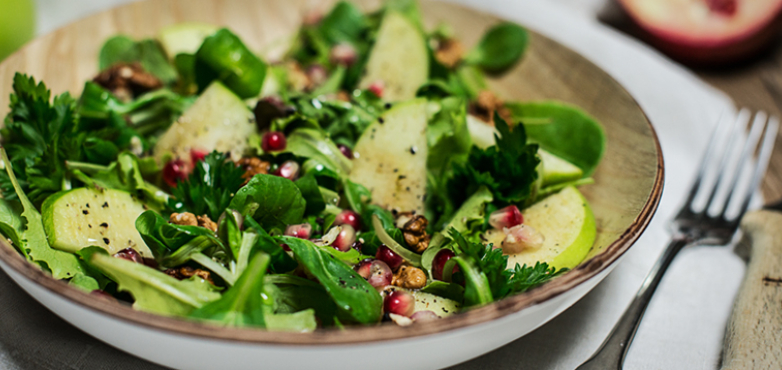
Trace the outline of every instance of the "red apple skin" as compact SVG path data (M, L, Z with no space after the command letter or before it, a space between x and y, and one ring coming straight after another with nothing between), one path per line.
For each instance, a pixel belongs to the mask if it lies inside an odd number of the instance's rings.
M766 16L751 27L741 31L717 37L704 37L700 38L686 34L678 30L671 30L663 28L649 21L630 4L633 0L618 0L621 6L637 25L642 37L647 42L672 58L688 65L701 66L722 66L745 61L760 54L769 47L771 43L777 40L782 23L782 0Z

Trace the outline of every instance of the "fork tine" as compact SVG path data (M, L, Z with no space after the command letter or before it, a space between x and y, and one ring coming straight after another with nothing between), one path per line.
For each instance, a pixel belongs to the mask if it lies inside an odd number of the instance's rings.
M702 212L708 215L708 211L712 204L723 181L727 180L728 173L727 168L729 164L731 156L731 153L738 140L742 135L751 117L751 115L747 109L742 109L737 116L736 121L731 130L731 136L728 144L723 152L722 157L719 162L718 176L707 199L705 207Z
M685 209L691 209L692 207L693 201L697 194L708 169L709 160L715 153L719 139L722 135L720 133L731 127L731 119L720 119L716 127L712 132L709 139L706 150L700 162L696 177L692 185L685 201ZM748 114L748 110L742 109L737 115Z
M719 217L725 217L731 203L735 195L737 186L740 179L741 170L747 165L751 165L752 155L757 147L762 133L768 120L768 116L765 112L759 111L755 115L751 128L743 147L738 161L735 166L736 170L732 177L731 183L728 187L729 191L719 213Z
M762 145L760 149L751 182L750 186L747 190L738 216L739 220L747 210L749 206L752 196L759 187L761 181L766 171L776 139L779 126L779 120L773 116L770 119L765 131Z

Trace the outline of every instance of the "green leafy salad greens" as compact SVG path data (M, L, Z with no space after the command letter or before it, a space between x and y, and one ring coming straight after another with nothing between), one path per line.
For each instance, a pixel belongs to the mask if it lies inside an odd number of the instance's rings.
M577 266L587 255L595 239L595 221L587 203L575 186L589 184L605 148L602 126L580 109L554 101L505 102L487 89L487 78L499 78L521 61L532 38L521 26L506 22L492 26L475 46L464 47L448 24L426 31L416 2L409 0L389 0L378 10L366 14L349 2L338 2L330 12L304 22L283 58L272 59L251 49L233 30L202 24L173 25L154 38L136 40L121 34L106 41L97 58L101 71L76 98L66 93L54 97L44 83L17 73L2 134L0 185L0 232L31 263L85 292L99 291L142 311L223 325L306 332L322 328L393 321L401 325L421 320L441 318L533 289Z

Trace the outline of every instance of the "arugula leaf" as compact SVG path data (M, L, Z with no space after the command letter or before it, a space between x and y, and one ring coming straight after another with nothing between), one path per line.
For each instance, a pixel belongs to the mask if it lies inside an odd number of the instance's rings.
M293 237L281 236L277 240L288 245L293 252L296 258L320 283L326 290L336 304L342 318L364 324L376 323L380 320L383 300L379 293L363 278L349 266L332 255L319 248L310 241Z
M326 291L324 287L313 281L291 275L268 275L265 277L266 289L271 291L275 301L275 313L291 313L309 309L314 310L316 316L324 326L333 326L336 313L336 306Z
M23 231L17 235L19 243L17 247L21 249L29 261L35 262L43 269L50 271L56 279L72 278L79 274L85 274L85 270L76 256L70 253L53 249L49 244L44 228L41 215L25 194L15 176L12 165L4 149L0 148L0 156L9 180L12 185L21 204L22 210L19 217L25 220ZM6 232L6 227L1 231Z
M559 102L551 101L542 101L538 102L512 102L506 104L514 119L523 122L538 120L545 122L540 124L525 124L525 129L530 141L536 143L549 152L574 164L583 170L585 177L589 177L594 171L601 159L605 150L606 138L602 126L592 117L579 108Z
M255 176L243 187L239 190L229 204L229 208L237 210L246 217L252 217L263 228L269 230L276 228L283 231L287 225L301 223L306 207L306 203L299 189L292 181L278 176L260 174Z
M135 195L138 199L153 210L160 211L164 209L169 200L169 195L157 187L147 182L142 175L139 160L136 156L128 152L118 154L116 161L107 166L96 165L89 163L70 161L66 163L66 167L73 176L88 186L123 190Z
M144 70L155 76L165 84L171 84L177 80L177 72L170 64L161 46L154 39L146 39L136 42L124 35L118 35L107 40L104 44L99 54L99 69L103 70L117 63L123 62L128 63L139 62Z
M159 263L165 266L171 267L182 263L188 259L182 253L196 253L212 246L217 246L221 250L231 253L223 244L221 240L217 238L211 230L203 227L171 224L159 214L152 210L148 210L141 214L135 221L135 226L145 243L150 249ZM183 252L176 254L182 248Z
M515 64L523 55L527 47L529 37L525 29L513 23L502 23L493 27L485 33L478 45L465 56L465 62L469 64L473 64L477 65L487 72L496 74L504 72Z
M140 310L170 316L186 316L193 310L220 298L220 294L212 284L197 277L181 281L162 272L145 265L110 256L104 249L97 247L84 248L80 253L86 261L118 284L118 290L126 291L132 295L135 301L133 307Z
M305 214L308 215L316 215L325 209L326 205L316 180L314 174L308 173L294 182L299 189L306 203Z
M448 181L447 186L449 197L454 204L461 204L469 196L477 191L480 186L485 186L492 192L496 205L520 204L526 200L533 194L534 184L539 177L536 168L540 162L537 152L538 148L537 144L527 144L525 130L523 125L518 125L511 131L507 124L499 115L495 113L495 125L500 135L495 135L495 145L483 150L473 145L466 163L453 163L453 177Z
M313 159L335 172L342 177L346 176L352 168L352 163L325 134L321 130L308 128L299 128L291 133L287 138L286 151L295 154L296 156Z
M185 211L200 215L206 214L213 220L217 220L230 203L233 196L242 186L244 182L243 176L244 170L229 159L227 154L215 151L205 156L204 160L196 162L192 173L183 181L178 181L177 186L172 189L173 199L169 199L169 206L173 211L181 213Z
M439 110L429 121L426 132L429 150L427 160L427 169L436 174L442 174L448 163L452 161L464 161L468 156L472 143L466 120L466 112L467 102L463 99L452 97L443 99L438 102Z

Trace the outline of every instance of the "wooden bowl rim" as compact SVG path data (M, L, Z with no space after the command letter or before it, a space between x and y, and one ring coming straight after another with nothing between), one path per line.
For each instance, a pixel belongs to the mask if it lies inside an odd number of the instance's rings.
M504 317L556 297L594 277L617 261L634 243L647 227L659 205L664 183L664 163L661 147L655 130L642 108L620 83L616 83L617 87L626 93L642 115L651 132L657 156L657 172L649 196L640 212L620 237L598 254L557 279L524 293L506 298L496 302L442 319L404 327L389 323L379 325L350 327L346 330L324 329L309 333L274 332L256 328L226 327L179 318L163 316L136 310L129 305L100 299L53 277L25 260L5 239L0 238L0 259L17 273L51 292L93 312L148 329L203 339L266 345L293 345L316 346L347 344L363 344L393 340L410 339L465 328ZM582 55L561 44L531 30L536 38L546 39L577 55L582 61L601 71L610 79L615 81L611 76ZM128 4L100 12L58 28L60 30L118 10L130 8L134 4ZM457 4L447 5L485 14L481 11ZM31 47L30 42L14 54ZM494 18L501 18L490 14Z

